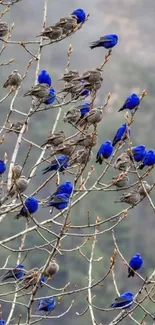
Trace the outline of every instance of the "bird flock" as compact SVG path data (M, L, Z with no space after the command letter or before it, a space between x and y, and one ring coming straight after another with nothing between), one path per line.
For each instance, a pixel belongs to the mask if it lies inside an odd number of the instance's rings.
M58 99L61 93L64 96L70 96L70 102L82 101L83 102L69 109L64 115L63 122L71 124L78 132L77 138L68 140L64 130L57 131L49 134L45 140L40 146L50 151L50 157L54 157L42 171L42 175L55 171L60 173L64 173L70 168L78 166L78 176L84 170L88 162L91 161L93 155L92 148L96 146L98 137L97 130L98 125L102 120L106 105L98 107L94 107L94 102L97 92L101 88L103 81L103 68L95 68L91 70L85 71L81 74L75 70L70 70L66 71L60 80L64 82L64 86L57 92L52 86L52 79L47 70L41 70L37 78L37 84L29 89L24 93L24 97L31 96L37 105L53 105ZM153 167L155 163L155 150L151 149L147 150L145 145L141 144L134 147L128 146L116 159L114 163L111 167L121 173L113 177L111 184L122 190L127 188L130 185L129 172L136 163L136 171L141 170L145 167ZM59 271L59 266L54 258L52 259L46 269L42 269L35 268L30 271L24 270L24 265L20 264L7 271L3 276L2 281L12 279L18 282L24 290L36 285L37 281L41 275L39 283L40 288L49 280L53 279L54 275ZM74 33L86 21L87 17L83 9L80 8L73 11L71 15L61 18L58 22L46 28L36 36L48 39L50 43L60 41ZM96 164L102 165L104 161L109 164L111 163L107 159L111 158L115 150L119 151L125 143L130 144L131 129L130 124L127 119L125 123L120 126L111 140L107 140L102 144L96 152ZM59 185L56 191L50 195L43 207L51 207L61 211L69 206L71 197L74 191L75 184L67 180ZM12 170L12 180L11 189L0 199L0 206L10 198L16 196L20 198L27 188L29 183L28 179L23 174L23 169L19 164L15 164ZM122 194L115 202L124 202L132 206L138 203L151 191L152 187L143 179L136 187ZM39 202L35 197L29 196L23 203L21 209L15 217L16 220L23 216L27 218L36 213L39 207ZM114 34L110 34L104 36L90 44L90 49L103 48L110 50L118 44L118 36ZM130 111L132 118L140 107L141 97L133 93L127 97L124 103L118 112L126 110ZM125 292L117 298L111 306L113 308L127 308L131 306L134 300L134 295L130 292ZM142 267L143 261L142 256L138 253L133 256L129 262L128 273L128 277L134 277L136 271ZM21 86L22 77L18 71L14 70L8 77L3 86L4 88L11 87L15 89ZM55 307L56 302L52 297L43 299L39 303L37 311L51 312ZM14 132L19 134L23 126L24 122L17 121L16 123L11 123L7 133ZM8 34L9 28L6 22L0 22L0 37L3 38ZM0 175L6 172L6 164L4 160L0 160ZM92 100L88 102L84 99L90 95ZM89 132L91 127L93 127L93 132ZM24 132L28 132L26 127Z

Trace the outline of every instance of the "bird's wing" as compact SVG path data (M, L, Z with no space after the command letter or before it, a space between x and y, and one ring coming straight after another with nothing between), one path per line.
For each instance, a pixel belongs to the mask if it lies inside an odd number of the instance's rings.
M68 202L68 198L63 196L64 195L55 195L52 200L52 203L56 204L54 203L59 203L66 202L67 203Z
M127 297L120 297L122 296L118 297L115 299L115 302L120 303L126 302L130 302L131 300L131 298Z
M100 38L100 41L109 42L111 42L111 39L110 39L105 36L104 36Z

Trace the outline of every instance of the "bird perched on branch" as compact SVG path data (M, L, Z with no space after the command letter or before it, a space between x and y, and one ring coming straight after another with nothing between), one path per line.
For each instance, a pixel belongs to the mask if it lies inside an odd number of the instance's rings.
M37 35L37 37L41 37L40 36L49 38L51 42L52 41L55 41L61 38L63 34L63 29L61 27L53 26L48 26L50 27L46 27L44 30L44 31Z
M141 170L146 166L154 166L155 162L155 150L153 149L151 149L145 153L147 154L145 155L142 163L140 164L139 169Z
M49 86L50 87L52 83L52 80L49 74L46 70L43 70L39 73L38 78L38 84L45 84Z
M56 304L56 301L52 298L45 298L43 299L39 302L38 309L36 310L40 311L51 312L54 308Z
M80 96L81 91L84 89L84 82L80 81L76 80L78 81L71 80L73 81L66 83L68 84L65 84L64 88L59 91L58 93L62 93L63 92L69 94L71 94L72 98L72 99L76 96Z
M20 176L17 180L14 180L14 183L11 189L10 188L9 196L12 197L17 193L18 195L18 193L22 193L27 189L28 185L28 181L24 175Z
M38 84L36 85L29 90L24 94L24 97L29 96L33 96L39 99L47 99L49 95L49 99L50 97L49 92L50 94L50 88L45 84Z
M50 164L50 165L43 169L43 174L47 174L46 173L51 171L55 171L59 170L59 172L63 172L69 165L69 157L64 155L60 155L62 156L58 156L57 159L52 160Z
M41 147L46 146L44 145L56 147L64 142L65 138L65 134L64 131L59 131L57 132L53 132L55 133L50 132L50 133L43 144L42 143Z
M93 152L89 149L91 148L83 148L85 149L81 149L76 152L75 153L69 163L69 166L73 166L77 164L82 165L86 165L88 161L90 161L93 155Z
M68 141L66 143L58 145L56 151L54 153L53 152L51 156L53 156L55 154L59 154L64 155L70 157L74 152L76 148L75 142L72 140Z
M2 22L1 20L0 25L0 37L2 37L2 38L8 34L9 30L8 24L6 22Z
M112 185L114 185L119 188L125 187L128 186L129 182L129 178L126 174L122 173L120 173L120 174L112 178Z
M46 99L45 97L44 104L47 105L52 105L56 99L56 92L54 88L50 88L49 90L49 94L48 95Z
M127 152L128 151L125 151L117 157L115 162L114 164L114 168L124 171L126 171L131 165L131 161L129 156Z
M10 123L10 129L6 131L6 133L15 132L18 136L24 124L24 121L16 121L18 122ZM24 133L26 133L28 129L28 125L26 124L25 128Z
M123 196L118 199L116 199L115 203L122 202L124 202L131 205L136 205L140 200L141 199L140 194L138 190L139 189L134 189L129 192L126 192L121 195Z
M132 147L131 150L129 148L127 151L129 155L131 160L134 158L135 161L138 162L142 161L144 158L146 154L146 149L144 145L140 145L138 146ZM132 155L131 153L132 151Z
M12 86L16 87L16 88L20 86L22 79L21 75L19 74L18 70L14 70L8 77L6 81L3 86L3 88L7 88L8 86Z
M2 281L4 281L8 279L12 279L13 278L15 280L22 278L25 274L24 267L24 265L20 264L15 267L11 269L5 273L2 279Z
M51 198L58 194L65 194L63 193L71 195L73 191L73 185L70 181L66 181L62 183L58 186L58 187L56 191L50 196Z
M73 15L77 17L77 24L83 23L84 22L86 18L86 14L84 10L80 8L79 8L75 10L74 10L71 15Z
M76 70L71 70L69 71L64 73L63 77L60 79L58 80L62 80L69 83L70 82L75 78L79 76L79 72Z
M57 194L53 196L50 197L47 204L45 205L48 206L53 207L59 210L62 210L68 207L70 199L70 195L66 193L61 193L63 194Z
M39 207L38 200L34 197L29 197L25 200L24 205L21 209L19 213L15 216L15 219L18 219L23 216L24 217L29 217L29 214L33 214L37 211Z
M91 133L93 134L86 134L85 136L81 135L76 141L75 139L75 144L78 145L83 146L87 148L90 148L96 145L97 141L97 134L95 133Z
M20 165L16 163L12 169L12 177L14 182L14 179L19 179L21 175L22 171L22 166L20 166Z
M117 130L115 137L114 135L114 138L112 142L113 148L118 142L123 141L125 141L127 138L127 134L131 135L130 134L130 128L126 126L128 125L124 124Z
M132 276L133 278L135 274L134 271L136 271L140 269L143 263L143 260L140 254L138 253L134 255L131 259L129 263L128 272L128 278Z
M125 309L131 306L133 302L133 300L134 298L132 293L130 292L126 292L124 293L115 299L115 301L110 307L119 309L119 308L121 309Z
M113 151L113 147L111 141L107 140L109 141L105 141L100 147L97 153L96 158L96 163L99 163L101 165L104 159L108 159L111 155Z
M138 107L140 103L140 99L139 96L133 93L133 94L128 97L127 98L125 102L121 108L120 108L118 112L122 111L126 109L132 110L137 108Z
M118 42L118 36L115 34L108 34L110 35L106 35L102 37L98 40L91 43L90 48L93 49L97 47L103 47L107 49L110 49L114 47Z
M72 15L68 17L64 17L60 19L61 20L54 25L57 27L59 27L63 29L63 35L67 35L67 33L69 33L75 30L75 27L76 29L78 25L77 24L77 17L74 15Z
M139 184L139 188L138 186L139 190L139 194L142 196L146 196L146 193L147 192L149 192L151 190L152 186L147 183L147 181L142 181L142 184ZM143 187L142 185L143 183ZM144 191L144 187L145 189ZM145 193L145 190L146 190L146 191Z
M102 105L101 107L97 107L92 109L86 114L85 114L83 118L78 121L77 125L79 125L81 127L87 125L89 126L94 124L94 125L100 122L101 122L101 121L103 117L103 111L104 107Z
M82 81L82 80L86 81L91 84L93 84L99 81L100 81L100 79L102 76L102 69L98 68L94 68L96 69L89 70L85 72L80 76L72 80L75 81Z
M45 270L43 274L47 277L52 280L54 276L59 270L59 266L55 259L52 259L52 260L49 264Z
M65 113L64 116L63 121L66 122L73 124L77 122L81 117L81 111L78 109L74 107L72 108Z
M31 270L25 274L22 278L20 282L23 287L24 285L24 289L27 289L36 285L37 282L41 273L39 269L37 268L35 268ZM39 286L42 287L44 284L46 280L46 277L44 276L42 276L39 282Z

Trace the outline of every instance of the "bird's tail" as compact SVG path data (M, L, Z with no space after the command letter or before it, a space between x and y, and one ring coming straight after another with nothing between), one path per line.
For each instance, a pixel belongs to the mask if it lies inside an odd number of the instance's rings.
M130 277L134 277L134 271L129 268L128 271L128 279Z
M117 111L119 112L124 110L124 106L123 106Z
M42 170L42 174L45 174L51 170L50 167L47 167Z
M138 169L142 170L144 167L145 166L143 162L142 164L139 165Z
M18 219L17 220L21 217L21 214L19 213L16 215L15 215L14 219Z
M32 92L28 91L24 93L23 97L25 97L31 95L31 93Z
M93 42L92 42L89 47L92 49L97 48L95 47L99 47L99 42L97 41Z
M117 142L117 140L114 139L112 143L113 148L116 144Z
M115 200L114 203L118 203L123 201L121 200L123 199L119 198Z
M8 86L8 82L6 81L3 86L3 88L7 88Z
M101 166L103 161L102 159L99 155L97 158L96 156L96 163L99 163Z

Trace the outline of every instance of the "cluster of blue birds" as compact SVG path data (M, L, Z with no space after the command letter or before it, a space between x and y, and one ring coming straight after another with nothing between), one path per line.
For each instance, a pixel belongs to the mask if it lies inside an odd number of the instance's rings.
M86 166L89 159L88 157L92 148L96 143L93 136L87 136L72 143L65 143L65 137L62 130L56 134L49 136L43 146L50 145L58 149L53 153L57 156L47 167L43 169L43 174L54 171L64 172L69 167L75 163L79 163ZM78 99L79 97L83 99L92 93L92 89L96 91L100 88L102 81L101 72L100 68L84 72L81 78L76 71L70 71L64 75L63 79L67 84L63 90L71 94L71 99ZM46 27L44 31L39 35L46 37L52 42L63 39L75 31L79 24L83 24L86 19L86 14L84 10L80 8L73 11L69 17L62 18L59 22L52 26ZM74 126L77 125L84 126L84 129L92 125L96 126L102 119L102 108L92 108L90 103L85 102L75 107L75 111L68 111L65 117L66 120ZM24 96L30 96L35 97L40 100L46 105L52 105L57 99L57 95L56 91L52 86L52 79L48 71L43 70L38 74L37 85L26 92ZM112 156L115 146L127 140L131 133L129 125L125 123L118 128L112 141L108 140L102 143L96 154L96 163L102 164L104 160L108 159ZM71 196L74 190L74 184L68 180L59 184L56 191L50 195L45 206L55 208L58 210L66 209L69 205ZM131 149L132 153L128 153L131 160L140 163L137 168L142 169L146 166L153 166L155 163L155 149L146 150L145 145L141 144ZM101 47L110 50L118 44L118 36L114 34L108 34L95 41L90 44L91 49ZM35 197L29 196L15 218L19 218L20 216L27 217L37 212L39 206L39 202ZM127 97L124 103L118 112L128 110L135 113L139 107L141 99L138 95L134 93ZM125 292L117 298L111 307L124 309L130 307L134 301L134 295L130 292ZM137 271L143 266L143 260L140 254L138 253L133 256L129 262L128 273L128 277L134 277L136 271ZM3 277L3 281L7 279L12 278L17 281L22 279L25 275L24 265L20 264L7 272ZM37 311L51 312L56 306L56 302L52 297L43 299L39 303ZM16 69L8 78L7 82L4 84L4 88L8 86L19 86L20 77ZM73 160L72 156L78 144L84 146L81 157L78 151ZM6 162L0 159L0 176L6 171ZM42 276L40 282L40 288L46 281L46 277ZM1 325L5 325L5 321L0 320ZM88 149L88 155L84 156L84 154ZM73 145L74 150L70 152Z

